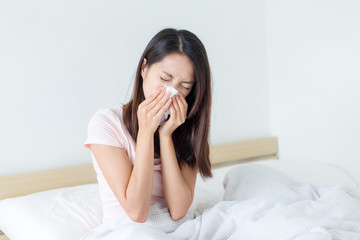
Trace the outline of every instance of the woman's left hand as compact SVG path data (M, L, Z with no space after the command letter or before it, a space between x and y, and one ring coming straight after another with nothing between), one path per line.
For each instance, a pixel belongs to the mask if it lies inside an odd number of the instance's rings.
M184 96L180 93L172 97L172 102L170 106L170 118L162 124L159 128L159 135L166 136L171 136L173 132L177 129L177 127L184 123L186 118L187 118L187 111L188 105Z

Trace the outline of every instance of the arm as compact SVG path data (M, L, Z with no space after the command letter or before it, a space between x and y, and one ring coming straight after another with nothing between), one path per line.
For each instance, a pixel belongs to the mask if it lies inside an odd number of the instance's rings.
M133 167L125 151L123 148L91 143L90 148L109 186L129 217L136 222L146 222L151 200L153 184L154 154L154 133L158 127L161 117L172 102L168 101L169 95L165 95L165 91L156 90L145 100L139 104L137 113L138 119L139 129L136 142L136 153ZM100 136L104 130L109 124L105 123L98 132Z
M194 190L196 181L197 167L191 168L185 164L183 166L181 170L180 170L175 153L173 142L171 136L160 136L160 147L162 163L162 174L164 190L165 197L168 205L171 216L173 220L178 220L184 217L192 203L194 194Z
M116 147L98 144L91 144L90 147L99 166L103 174L111 189L128 215L133 221L140 222L145 222L147 218L150 204L153 184L153 169L154 165L153 158L154 141L153 136L154 135L139 131L137 141L135 162L133 167L126 153L125 149Z

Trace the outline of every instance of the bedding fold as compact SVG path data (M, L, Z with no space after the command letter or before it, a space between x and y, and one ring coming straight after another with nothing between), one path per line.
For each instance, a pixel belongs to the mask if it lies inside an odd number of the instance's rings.
M143 224L120 219L104 223L83 238L83 240L112 239L145 239L173 239L197 239L201 240L218 239L256 240L260 239L275 240L331 240L336 239L347 240L360 239L360 189L351 189L345 186L338 185L334 186L319 185L297 182L288 175L282 174L269 167L262 166L242 167L233 169L227 173L224 179L225 194L223 200L204 210L201 215L195 216L191 210L186 217L178 221L173 221L170 217L165 203L152 205L148 220Z

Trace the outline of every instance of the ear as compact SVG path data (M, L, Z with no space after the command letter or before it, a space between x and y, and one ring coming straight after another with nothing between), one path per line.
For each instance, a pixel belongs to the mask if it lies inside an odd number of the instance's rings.
M141 75L143 78L145 73L147 69L146 63L147 65L147 60L148 59L144 58L141 66Z

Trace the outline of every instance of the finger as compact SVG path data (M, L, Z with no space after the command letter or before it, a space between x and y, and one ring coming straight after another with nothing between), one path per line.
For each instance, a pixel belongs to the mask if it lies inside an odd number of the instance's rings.
M157 115L161 115L158 117L162 118L161 117L170 106L173 101L172 99L168 99L168 100L160 109L156 114ZM159 106L158 104L157 106Z
M155 99L162 93L161 90L162 89L157 89L153 90L152 94L145 100L144 101L144 106L147 106L149 104Z
M182 94L180 94L180 98L181 102L183 105L185 113L187 113L188 105L188 104L185 98Z
M176 110L176 111L181 118L184 118L184 113L183 106L180 99L180 96L176 96L176 100L174 100L174 104L173 102L174 107Z
M170 108L170 114L171 112L170 117L171 118L175 118L176 116L176 112L174 108L174 102L172 102L172 103L169 108Z
M180 99L182 103L184 103L185 106L187 106L187 102L184 96L180 93Z
M187 116L187 103L184 97L180 94L178 98L178 102L181 112L181 117L182 115L185 119L187 118L186 114Z
M158 103L154 106L152 110L151 110L153 115L156 115L164 105L166 105L167 102L170 98L171 93L169 92L167 92L167 93L163 95L163 97L159 100L160 101L156 100L157 102Z
M149 108L149 109L153 109L161 100L162 99L166 96L166 91L164 89L160 91L162 92L146 106L150 107Z
M179 101L179 97L180 96L176 95L174 97L173 105L176 111L180 113L180 109L181 111L179 103L180 99Z
M176 98L177 102L178 106L179 104L179 109L181 110L181 114L182 113L186 111L186 104L181 100L181 96L177 96L177 100Z

